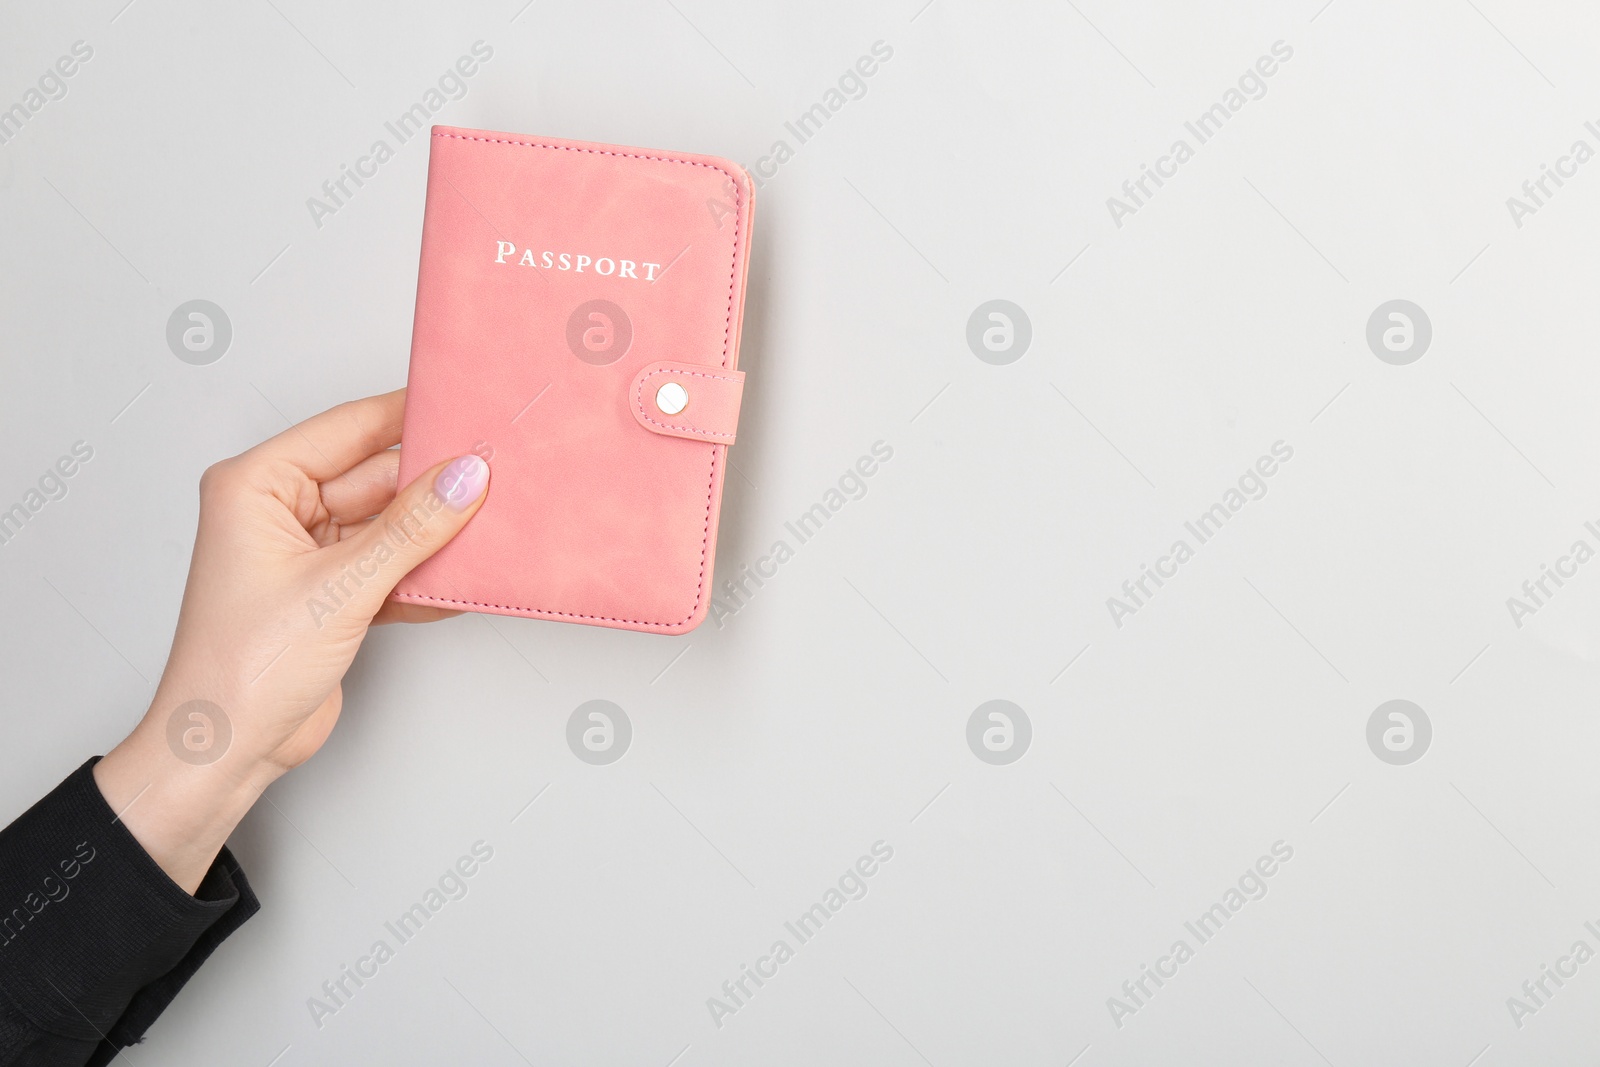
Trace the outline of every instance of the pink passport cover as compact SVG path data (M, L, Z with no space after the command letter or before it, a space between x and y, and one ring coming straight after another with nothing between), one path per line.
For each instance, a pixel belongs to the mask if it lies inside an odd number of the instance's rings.
M736 370L751 226L752 182L737 164L711 157L437 126L433 129L400 469L401 485L440 461L474 451L489 460L492 476L487 501L458 537L404 579L393 595L400 601L662 633L684 633L704 619L708 606L727 447L733 442L744 375ZM679 411L656 395L666 383L681 387L689 402Z

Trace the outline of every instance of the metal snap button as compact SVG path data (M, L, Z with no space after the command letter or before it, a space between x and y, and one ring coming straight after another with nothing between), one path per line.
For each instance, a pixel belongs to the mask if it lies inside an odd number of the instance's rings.
M659 410L668 415L676 415L686 408L689 401L689 396L684 386L677 382L672 381L664 384L657 391L655 401Z

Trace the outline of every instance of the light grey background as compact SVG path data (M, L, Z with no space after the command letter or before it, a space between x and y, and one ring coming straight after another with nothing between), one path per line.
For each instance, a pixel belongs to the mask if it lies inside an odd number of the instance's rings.
M10 106L78 39L94 56L0 153L4 389L0 391L0 509L12 505L79 439L95 457L0 553L6 720L0 812L10 817L134 723L159 676L184 580L202 469L334 403L404 383L427 150L414 140L318 229L305 204L480 39L494 55L434 122L722 154L752 167L876 40L894 55L761 189L742 364L751 377L723 518L719 573L753 562L880 439L894 456L737 614L680 639L477 615L373 634L347 682L344 721L321 755L273 788L233 841L264 903L126 1059L137 1064L550 1063L641 1064L1542 1064L1588 1062L1599 1050L1600 962L1589 962L1519 1027L1506 1003L1599 921L1600 563L1589 563L1519 628L1505 603L1598 520L1595 334L1600 162L1588 163L1519 228L1505 202L1600 120L1599 14L1585 5L1474 0L1195 4L903 2L762 6L710 0L323 5L297 0L97 0L85 5L8 4L0 14L0 106ZM315 1026L307 1002L480 839L494 859L338 1013ZM1115 625L1106 603L1279 440L1294 456L1137 614ZM894 858L735 1015L715 1026L707 1004L880 839ZM1280 40L1294 55L1138 212L1115 225L1107 203ZM193 367L167 349L167 316L191 298L225 308L235 335L222 360ZM568 715L593 698L625 708L635 734L622 760L593 767L566 746ZM1368 315L1395 298L1423 307L1434 331L1423 359L1394 367L1367 349ZM1434 731L1423 759L1394 767L1367 747L1368 716L1391 698L1422 706ZM991 366L967 348L968 316L994 298L1026 310L1033 343L1016 363ZM1025 709L1033 740L1021 760L991 766L967 747L968 716L995 698ZM1280 840L1294 855L1208 944L1185 929ZM1107 1002L1182 937L1196 955L1119 1027Z

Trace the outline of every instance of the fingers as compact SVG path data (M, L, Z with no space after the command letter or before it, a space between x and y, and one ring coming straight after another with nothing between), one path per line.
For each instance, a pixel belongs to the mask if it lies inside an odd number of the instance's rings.
M244 453L248 457L286 463L297 468L316 481L334 479L373 454L390 448L400 441L406 393L404 389L341 404L294 426Z
M372 620L372 625L382 625L392 623L427 623L454 617L463 613L461 610L438 608L433 606L408 603L390 600L386 601Z
M401 490L381 514L348 539L342 540L335 550L346 559L342 564L363 581L353 600L364 617L371 620L382 609L389 594L402 577L449 542L475 514L487 494L490 476L488 464L473 454L433 467Z
M331 520L344 527L378 514L396 495L399 464L399 453L391 449L386 449L363 460L340 476L321 483L320 490L323 504Z
M365 529L375 522L377 518L371 518L358 521L354 523L343 524L338 527L340 541L346 541L361 535Z

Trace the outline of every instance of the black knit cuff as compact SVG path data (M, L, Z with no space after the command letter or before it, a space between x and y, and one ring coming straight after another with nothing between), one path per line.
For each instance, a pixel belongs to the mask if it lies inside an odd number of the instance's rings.
M154 861L110 809L94 780L92 758L0 834L0 991L37 1028L65 1038L98 1041L109 1037L118 1046L136 1042L216 946L260 907L232 854L223 849L194 896L182 890Z

